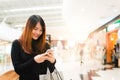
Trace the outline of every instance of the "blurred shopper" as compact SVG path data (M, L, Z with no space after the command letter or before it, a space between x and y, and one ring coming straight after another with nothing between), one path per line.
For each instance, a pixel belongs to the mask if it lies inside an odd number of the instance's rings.
M12 62L15 70L18 75L19 73L19 80L39 80L39 75L46 74L47 70L48 67L51 73L52 72L53 72L55 68L55 63L56 61L53 55L53 51L51 49L50 51L50 46L46 41L46 28L43 18L38 15L34 15L30 16L26 23L25 29L24 30L20 38L13 41L12 46L11 52Z
M115 64L116 57L115 54L115 49L113 49L112 48L111 53L112 64Z
M107 52L105 47L103 50L103 64L104 66L107 62L106 60L107 58Z
M118 68L118 64L119 52L119 44L118 42L115 46L114 50L115 52L115 56L114 63L116 68Z

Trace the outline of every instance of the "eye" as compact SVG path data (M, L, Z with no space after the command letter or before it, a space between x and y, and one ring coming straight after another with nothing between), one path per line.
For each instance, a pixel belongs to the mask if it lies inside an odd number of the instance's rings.
M34 30L40 30L38 31L43 32L43 30L37 27L35 27Z
M43 31L41 30L40 30L41 32Z
M39 28L35 27L34 30L37 30Z

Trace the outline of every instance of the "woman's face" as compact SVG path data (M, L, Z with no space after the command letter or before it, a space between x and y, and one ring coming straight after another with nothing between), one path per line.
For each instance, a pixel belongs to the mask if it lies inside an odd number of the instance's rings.
M37 40L40 36L42 33L42 27L39 22L37 24L32 31L32 38L35 40Z

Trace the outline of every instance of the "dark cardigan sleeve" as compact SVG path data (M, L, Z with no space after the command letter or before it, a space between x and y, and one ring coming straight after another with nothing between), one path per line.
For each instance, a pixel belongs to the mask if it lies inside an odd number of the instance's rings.
M50 63L49 61L47 62L48 66L49 69L51 73L54 71L55 67L56 59L54 63Z
M13 65L16 72L17 73L22 75L22 74L30 72L32 68L32 66L37 64L34 60L34 58L29 59L28 61L24 62L23 61L21 57L21 51L22 53L21 48L21 46L18 40L14 40L16 41L13 41L11 51L11 56Z

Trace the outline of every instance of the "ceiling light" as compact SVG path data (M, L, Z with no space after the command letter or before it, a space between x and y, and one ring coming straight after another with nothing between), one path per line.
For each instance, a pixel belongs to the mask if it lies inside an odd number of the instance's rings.
M48 7L35 7L27 8L15 9L4 10L4 12L14 12L27 11L40 10L44 10L57 9L61 9L63 7L61 6L52 6Z
M117 12L118 12L118 9L115 9L112 11Z

